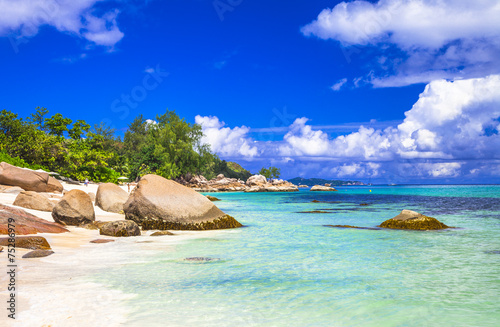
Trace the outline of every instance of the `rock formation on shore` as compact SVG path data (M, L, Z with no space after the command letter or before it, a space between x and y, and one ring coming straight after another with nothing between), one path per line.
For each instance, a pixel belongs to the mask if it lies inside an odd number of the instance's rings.
M132 220L139 224L143 230L153 229L166 230L198 230L217 229L241 227L242 225L232 217L226 214L219 209L209 200L201 194L174 181L166 179L160 176L150 174L142 177L127 201L124 206L124 211L127 219Z
M38 236L15 236L15 244L16 248L23 248L35 250L37 249L48 250L52 250L48 242L44 237ZM0 246L7 246L11 244L10 237L4 237L0 239Z
M16 235L22 235L42 233L59 233L68 232L67 229L60 225L37 217L21 209L10 207L0 204L0 234L9 234L8 231L9 218L13 218L15 222Z
M99 231L100 235L104 235L118 237L138 236L142 234L139 227L134 221L128 220L121 220L119 221L115 221L104 224L100 227Z
M426 216L417 212L409 210L402 210L400 214L384 222L379 226L383 228L400 229L423 230L436 230L450 228L450 227L440 222L436 219L431 217Z
M49 197L43 194L31 191L23 191L18 194L13 204L13 205L18 206L29 209L50 212L54 209L54 203L49 200Z
M28 191L43 192L62 192L63 188L61 183L52 177L50 177L48 173L44 172L21 168L2 162L0 165L0 184L20 187L24 190Z
M86 192L76 189L75 189L65 193L61 200L56 204L52 212L52 216L56 222L67 225L73 225L78 226L91 223L95 220L95 214L92 202L89 196Z
M95 205L101 208L102 210L110 212L119 213L123 211L123 206L128 199L129 194L117 185L112 183L104 183L99 185L96 195L95 200Z

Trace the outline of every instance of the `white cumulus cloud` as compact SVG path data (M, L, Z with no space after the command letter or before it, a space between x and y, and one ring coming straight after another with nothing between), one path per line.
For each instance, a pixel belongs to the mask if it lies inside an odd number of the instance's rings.
M115 10L108 11L98 16L94 7L100 0L19 0L15 1L11 0L0 0L0 36L31 37L35 36L42 26L51 26L61 32L70 34L85 39L93 44L111 47L123 38L124 34L118 28L116 19L119 12Z
M469 1L464 0L380 0L374 3L366 1L343 2L330 9L325 9L319 13L317 19L302 28L302 33L307 36L315 36L322 39L331 39L339 41L343 46L348 47L347 54L354 54L362 51L358 48L367 46L376 47L380 50L380 56L373 65L378 65L379 69L368 73L366 80L379 87L400 86L418 83L425 83L442 78L450 79L478 77L500 72L500 64L497 59L500 54L500 2L496 0Z
M245 126L231 128L229 127L224 127L225 123L219 120L218 117L210 116L203 116L197 115L195 118L195 123L201 125L204 135L202 142L210 145L213 152L225 157L236 157L251 158L257 155L258 151L257 147L252 144L252 140L248 138L249 128Z
M405 119L399 125L382 129L361 126L357 131L334 137L316 126L311 125L306 117L298 118L289 126L282 140L265 142L253 140L250 136L251 129L245 126L229 128L216 117L196 116L196 123L201 125L206 136L204 140L211 145L213 150L221 155L236 158L259 160L268 160L271 155L275 162L286 163L292 172L301 167L311 173L337 177L381 177L390 173L401 179L413 176L424 178L449 178L469 175L494 174L499 171L500 151L500 75L492 75L487 77L453 81L439 80L429 83L412 108L405 113Z

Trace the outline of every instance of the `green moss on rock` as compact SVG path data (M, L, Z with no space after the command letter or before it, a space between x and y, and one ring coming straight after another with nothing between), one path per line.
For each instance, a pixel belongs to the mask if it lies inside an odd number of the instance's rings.
M402 220L390 219L383 222L379 227L385 228L398 229L421 230L436 230L449 228L450 227L434 218L422 215L420 217L412 219Z
M223 229L236 228L244 226L231 216L226 214L226 215L220 217L211 221L202 222L198 223L189 223L171 222L160 219L145 219L140 223L143 230L204 230Z

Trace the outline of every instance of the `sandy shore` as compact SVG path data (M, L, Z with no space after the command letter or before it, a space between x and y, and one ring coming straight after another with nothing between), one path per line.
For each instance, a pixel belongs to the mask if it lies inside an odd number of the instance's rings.
M116 238L99 235L98 230L89 230L77 227L69 226L69 233L56 234L42 233L36 235L45 237L55 253L46 258L24 259L20 258L30 250L20 248L16 250L17 275L16 280L16 321L7 317L6 303L0 312L0 326L100 326L106 327L122 325L126 321L128 309L124 305L126 300L133 298L134 294L125 294L117 290L112 290L105 285L89 280L88 276L127 264L145 261L147 256L152 256L161 251L175 251L175 245L189 239L200 237L200 232L175 231L176 236L156 237L149 237L152 231L143 232L142 236L125 238ZM5 271L0 274L0 298L8 299L7 254L5 250L0 253L1 265ZM110 213L94 207L97 221L112 221L125 219L123 214ZM63 183L65 190L77 189L96 193L98 185L92 184L88 186L67 184ZM1 193L0 203L11 206L17 195ZM52 221L51 213L21 208L41 218ZM92 239L114 239L113 243L99 244L89 243ZM217 233L217 231L203 232L203 236ZM121 186L126 192L128 186Z

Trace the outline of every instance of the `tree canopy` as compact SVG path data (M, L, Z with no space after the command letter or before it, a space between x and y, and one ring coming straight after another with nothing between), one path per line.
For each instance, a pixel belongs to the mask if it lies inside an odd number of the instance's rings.
M201 126L187 122L173 111L166 110L165 114L157 115L153 122L140 115L131 122L123 140L115 136L115 131L108 126L102 123L93 127L83 120L74 121L58 113L50 116L46 108L39 107L26 119L21 118L16 114L7 110L0 111L0 150L1 158L25 167L38 168L57 172L62 175L79 180L89 179L100 182L117 182L118 177L124 175L133 180L139 176L152 173L171 179L188 174L201 174L210 179L221 173L228 177L248 178L249 172L231 162L232 167L238 167L242 169L231 169L226 162L210 151L209 145L201 143L202 134Z
M263 167L258 173L264 176L268 179L279 178L280 176L280 169L276 167L272 166L268 168Z

